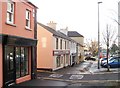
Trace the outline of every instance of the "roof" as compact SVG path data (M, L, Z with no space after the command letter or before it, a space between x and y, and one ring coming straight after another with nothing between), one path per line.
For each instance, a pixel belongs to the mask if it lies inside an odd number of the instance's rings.
M29 0L23 0L25 1L32 5L33 6L38 9L38 7Z
M55 36L62 37L60 38L66 39L70 41L74 42L78 43L77 42L64 34L59 31L57 31L53 29L50 27L38 22L39 25L42 26L42 27L50 32Z
M50 27L38 22L38 24L44 28L45 29L52 33L53 35L61 37L58 32L53 29Z
M62 32L58 31L57 31L61 36L70 41L74 42L78 43L77 42L64 34Z
M84 36L80 34L76 31L68 31L68 36L71 37L84 37Z

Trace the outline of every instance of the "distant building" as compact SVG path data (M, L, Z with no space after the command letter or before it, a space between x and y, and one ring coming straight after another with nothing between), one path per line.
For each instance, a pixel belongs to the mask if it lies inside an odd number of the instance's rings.
M77 48L78 60L77 59L78 63L84 60L84 36L75 31L68 31L68 35L69 37L77 42Z
M37 30L37 26L36 15L37 7L27 0L4 0L7 2L1 2L0 0L0 88L2 88L13 84L17 84L22 82L30 80L35 77L36 67L36 53L37 38L36 34Z
M56 23L55 23L51 21L52 22L48 23L48 26L44 25L45 24L38 23L37 28L37 32L38 30L37 35L38 42L37 49L37 69L39 70L43 69L41 70L50 70L52 71L63 68L64 67L71 65L70 52L71 47L75 48L76 49L75 41L71 39L63 33L59 31L56 31ZM70 47L69 43L73 44ZM72 50L74 50L73 48ZM75 51L74 53L76 53Z

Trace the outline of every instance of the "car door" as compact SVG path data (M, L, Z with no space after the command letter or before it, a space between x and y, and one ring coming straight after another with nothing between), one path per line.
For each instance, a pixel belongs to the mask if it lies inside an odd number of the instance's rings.
M118 67L118 59L116 59L112 62L111 67L119 68Z

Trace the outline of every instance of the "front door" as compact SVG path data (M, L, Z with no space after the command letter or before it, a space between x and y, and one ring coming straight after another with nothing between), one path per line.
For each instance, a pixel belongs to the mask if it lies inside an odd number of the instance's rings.
M15 58L14 47L12 46L5 46L4 51L5 55L4 53L4 79L5 77L4 81L4 85L7 86L11 85L11 84L15 83L15 76L16 78L15 69Z

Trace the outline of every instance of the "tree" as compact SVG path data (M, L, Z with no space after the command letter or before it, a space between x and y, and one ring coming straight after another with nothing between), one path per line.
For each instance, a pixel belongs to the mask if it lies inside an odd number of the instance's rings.
M90 53L91 51L92 55L92 56L96 56L98 52L98 42L95 40L89 40L91 41L87 41L86 45Z
M110 52L112 55L117 54L115 53L119 50L117 45L114 43L113 43L110 49Z
M108 26L108 23L106 26L106 32L103 33L103 35L104 41L107 47L107 56L106 54L107 58L107 64L108 68L107 66L108 71L110 71L108 63L108 62L109 48L110 44L114 41L116 41L117 38L115 37L114 39L115 33L116 32L111 30L111 26Z

